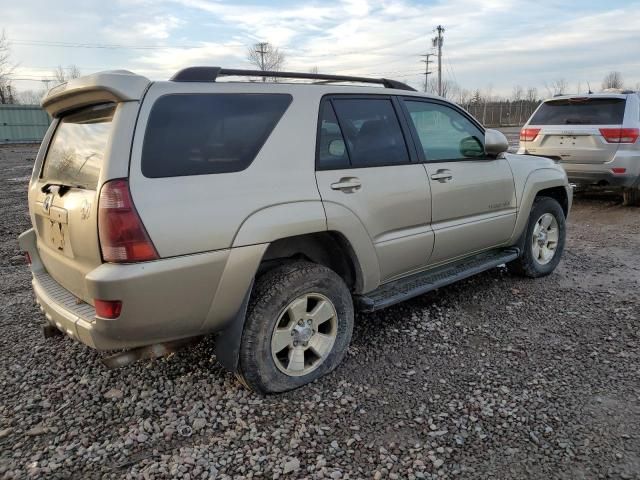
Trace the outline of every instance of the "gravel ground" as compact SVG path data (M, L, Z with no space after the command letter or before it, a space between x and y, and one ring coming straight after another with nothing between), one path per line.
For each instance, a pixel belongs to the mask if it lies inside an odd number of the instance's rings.
M570 217L567 251L558 271L546 279L524 280L497 269L380 312L358 316L352 346L342 366L326 378L289 394L263 397L248 392L214 361L211 340L168 357L109 372L98 361L102 355L61 336L45 341L38 328L42 318L32 299L29 273L19 254L16 236L28 227L25 190L35 150L28 147L0 147L1 182L0 197L1 326L0 387L0 478L330 478L334 479L493 478L640 478L640 210L621 207L616 197L580 197Z

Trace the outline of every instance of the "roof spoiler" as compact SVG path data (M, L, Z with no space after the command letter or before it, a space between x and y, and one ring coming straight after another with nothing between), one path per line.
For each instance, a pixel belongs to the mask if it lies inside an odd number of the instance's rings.
M73 79L51 88L41 102L41 106L53 117L57 117L67 111L92 104L112 102L133 101L140 100L151 82L147 78L125 70L115 70L102 72Z
M218 77L228 76L262 77L319 80L323 83L342 82L370 83L383 85L386 88L415 91L415 89L404 83L392 79L363 77L336 75L313 73L291 72L233 69L228 69L212 66L196 66L183 69L174 74L170 80L176 82L215 82Z

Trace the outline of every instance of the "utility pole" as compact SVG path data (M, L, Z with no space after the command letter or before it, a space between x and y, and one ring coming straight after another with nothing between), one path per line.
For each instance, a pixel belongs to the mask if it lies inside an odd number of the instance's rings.
M421 60L421 62L425 63L425 79L424 90L426 94L428 87L428 75L433 73L429 71L429 63L431 63L430 57L434 55L432 54L425 54L421 56L426 58L424 59L426 60Z
M442 56L443 34L445 30L442 25L438 25L436 29L438 35L432 39L433 47L437 48L438 64L438 95L442 97L442 62L441 58Z
M265 71L265 66L264 57L267 52L268 43L266 42L261 42L256 45L257 47L256 54L257 52L260 56L260 61L261 71ZM262 79L263 82L266 82L266 77L263 76Z

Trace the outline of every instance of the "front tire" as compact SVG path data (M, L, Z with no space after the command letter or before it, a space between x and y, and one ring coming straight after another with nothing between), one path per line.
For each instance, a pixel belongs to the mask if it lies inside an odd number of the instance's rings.
M268 271L256 280L247 312L240 350L239 373L243 382L253 390L263 393L273 393L291 390L311 382L333 370L341 361L346 353L352 335L354 314L352 299L348 287L336 273L324 266L303 261L296 261L283 264Z
M560 261L564 248L566 236L566 222L564 212L558 202L554 198L540 196L535 199L530 214L524 241L522 255L508 265L510 270L517 274L532 278L536 278L548 275L554 271Z

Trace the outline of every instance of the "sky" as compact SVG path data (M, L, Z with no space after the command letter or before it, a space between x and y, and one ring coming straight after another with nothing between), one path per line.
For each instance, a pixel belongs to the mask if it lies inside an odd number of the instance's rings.
M420 55L433 52L431 39L438 24L445 26L442 69L444 78L470 90L480 89L485 94L510 96L514 86L536 87L543 97L552 81L564 78L571 92L599 89L603 78L609 71L620 71L627 87L640 88L640 2L613 0L602 1L440 0L425 1L403 0L220 1L212 0L66 0L47 1L27 0L0 0L11 8L3 8L0 23L11 43L12 60L17 66L12 77L19 90L44 88L41 79L50 77L55 66L77 65L83 74L112 69L127 69L156 80L165 80L182 67L197 65L214 65L233 68L251 68L246 59L247 47L259 41L268 41L286 53L286 70L307 71L317 66L319 72L393 78L422 89L425 67Z

